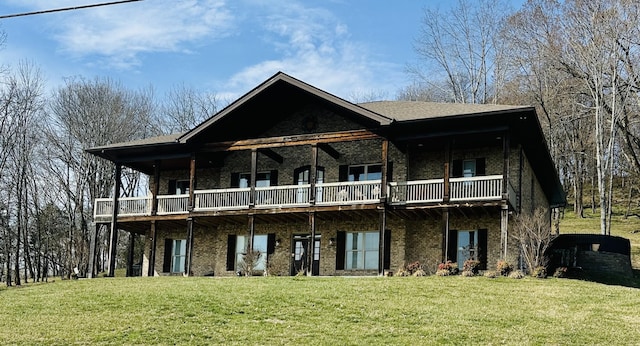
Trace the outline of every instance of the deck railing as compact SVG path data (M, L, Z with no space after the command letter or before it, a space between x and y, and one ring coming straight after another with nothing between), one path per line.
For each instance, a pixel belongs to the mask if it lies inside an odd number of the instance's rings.
M212 211L219 210L242 209L248 209L250 202L250 188L232 188L230 189L224 189L198 190L194 191L195 204L194 209L196 211Z
M373 181L322 183L316 185L315 205L323 206L379 203L381 194L381 180ZM444 191L444 179L434 179L404 182L390 182L387 187L389 204L399 205L422 203L438 203L443 201ZM502 198L502 175L465 178L450 178L450 202L493 200ZM226 189L194 190L194 212L249 209L251 199L251 188L231 188ZM262 187L255 188L255 208L303 207L311 205L311 184L297 185ZM151 215L152 200L150 196L144 197L125 197L119 199L118 216L138 216ZM158 215L180 214L188 212L189 195L164 195L158 197ZM112 216L113 201L109 198L100 198L95 200L94 217L108 218ZM510 202L513 203L515 194L511 185L508 192Z
M444 188L444 179L435 179L431 180L426 180L402 182L393 182L389 183L389 199L390 203L395 204L420 203L427 203L440 202L443 200Z
M316 201L316 205L337 205L358 203L361 204L380 202L381 180L373 180L371 181L347 182L317 184L318 191Z
M463 178L450 178L450 201L483 200L490 200L502 198L502 175L495 175L491 176L482 176Z
M189 195L185 194L180 195L161 195L157 197L158 201L158 206L157 215L164 215L179 214L187 212L188 208L189 199Z
M266 208L267 207L286 207L305 206L310 204L310 184L304 184L302 185L294 185L265 187L256 187L256 198L255 203L256 207Z

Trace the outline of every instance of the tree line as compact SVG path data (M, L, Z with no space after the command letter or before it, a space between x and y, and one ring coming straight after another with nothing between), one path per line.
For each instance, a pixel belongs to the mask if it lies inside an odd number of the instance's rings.
M96 237L97 271L104 271L107 259L107 230L93 227L93 202L95 198L113 195L114 167L112 163L85 153L83 149L187 130L215 113L218 102L215 94L198 92L184 85L174 87L158 101L152 90L131 90L108 78L85 79L80 77L68 78L63 85L47 96L41 71L34 64L22 63L14 68L7 68L0 76L0 217L0 280L9 285L20 285L23 280L42 281L53 275L69 278L73 275L84 275L88 270L90 242L94 231ZM144 177L138 172L124 169L122 177L124 196L132 196L146 186ZM119 247L121 253L126 253L124 241Z
M640 23L640 3L633 0L529 0L518 10L510 9L507 2L500 0L459 0L449 10L425 10L420 32L414 46L421 62L408 68L415 82L399 92L399 99L469 103L494 103L535 106L541 119L551 153L575 213L583 218L585 206L600 210L600 228L602 234L610 234L611 217L613 212L615 187L627 189L626 215L632 208L632 197L638 194L637 184L640 167Z
M459 0L450 8L425 10L420 31L413 43L419 62L407 68L413 82L398 92L396 99L467 103L530 104L538 110L552 155L576 213L582 216L586 205L600 209L601 233L609 234L614 202L614 184L625 183L630 198L637 193L636 184L640 170L640 39L640 4L632 0L530 0L518 9L512 9L502 0ZM57 89L47 94L41 72L34 64L23 63L0 71L0 264L0 282L19 285L24 280L46 280L49 275L69 277L77 270L80 276L87 272L90 237L95 231L98 272L106 268L107 229L96 229L92 219L94 198L113 195L114 166L83 151L87 148L187 130L215 113L221 104L215 94L199 92L185 85L176 86L160 98L150 89L132 90L109 78L69 78ZM124 169L122 195L132 196L144 188L147 178L134 171ZM124 245L119 245L120 254L126 252ZM120 255L120 266L126 256Z

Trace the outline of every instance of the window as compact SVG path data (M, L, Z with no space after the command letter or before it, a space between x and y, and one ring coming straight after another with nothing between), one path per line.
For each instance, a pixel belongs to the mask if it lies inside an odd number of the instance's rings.
M358 181L377 180L381 180L382 176L382 164L369 164L367 165L357 165L349 166L348 171L348 181Z
M271 172L260 172L256 174L256 187L267 187L271 185ZM241 188L245 188L250 187L251 181L251 173L239 173L239 180L236 185Z
M298 168L294 170L294 183L297 185L305 185L310 184L310 166L304 166ZM296 201L299 203L307 202L309 197L306 189L299 189L297 192ZM316 172L316 184L322 184L324 180L324 167L317 167ZM316 189L316 201L322 201L322 187L318 186Z
M451 176L455 178L461 178L463 177L468 178L478 176L483 176L487 173L485 171L486 165L485 158L476 158L474 159L461 159L453 160L452 165Z
M355 232L351 233L346 233L346 270L363 269L378 269L379 251L379 232Z
M253 247L254 251L259 251L261 255L258 262L253 269L257 271L263 271L266 269L268 242L268 235L254 235L253 241ZM249 245L248 242L248 236L243 235L239 235L236 240L235 257L235 268L236 272L241 271L241 265L243 261L243 257L246 253Z
M463 177L472 177L476 176L476 161L477 160L474 159L470 160L464 160L462 164L463 166Z
M184 272L185 268L186 252L186 239L174 239L172 244L171 265L171 273L177 273Z
M190 181L188 180L170 180L168 186L168 194L173 195L178 195L189 194Z

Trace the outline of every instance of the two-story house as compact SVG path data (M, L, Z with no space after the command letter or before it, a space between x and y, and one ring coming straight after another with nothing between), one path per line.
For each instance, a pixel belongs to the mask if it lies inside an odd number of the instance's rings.
M461 264L468 258L478 259L484 267L493 267L499 259L517 260L518 248L509 235L515 215L532 212L536 206L550 210L565 203L565 197L534 108L515 106L389 101L354 104L279 72L189 132L87 149L91 153L114 162L116 169L116 191L120 191L120 170L125 166L149 175L150 189L148 196L107 198L95 200L95 222L111 224L113 244L119 229L145 236L143 276L178 274L228 276L237 274L248 250L261 252L254 268L257 274L267 269L273 274L290 275L302 272L311 275L374 275L394 270L409 262L419 261L429 270L448 259ZM111 274L115 257L115 245L111 246Z

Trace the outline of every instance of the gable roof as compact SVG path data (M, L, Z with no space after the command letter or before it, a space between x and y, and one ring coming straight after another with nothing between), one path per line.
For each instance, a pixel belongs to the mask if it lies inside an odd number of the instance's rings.
M378 101L358 104L361 107L393 119L398 122L455 116L494 112L514 111L529 108L529 106L516 106L488 104L467 104L445 103L414 101Z
M187 143L208 132L213 126L222 124L229 125L228 119L232 116L239 117L239 113L248 112L252 122L260 122L267 112L264 107L275 106L279 109L286 108L288 103L296 103L300 98L309 99L323 103L333 108L337 108L353 116L361 122L376 126L390 125L393 119L357 105L290 76L282 72L279 72L232 103L219 112L196 127L179 137L179 143ZM260 103L259 108L254 103Z

